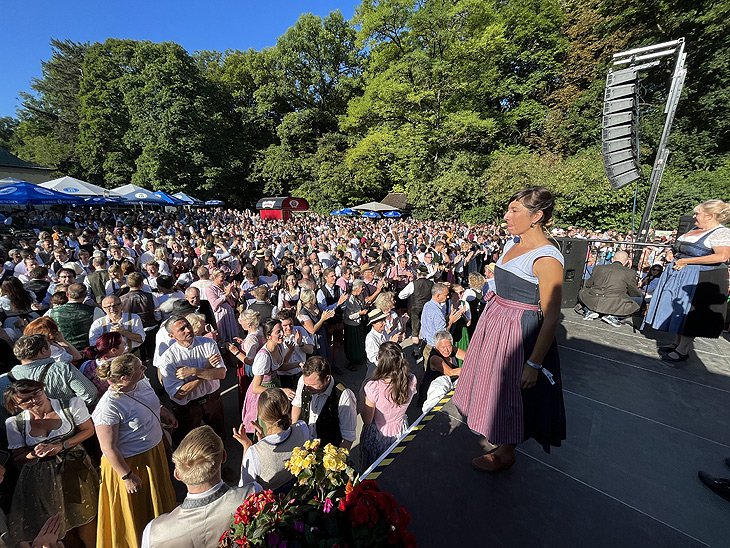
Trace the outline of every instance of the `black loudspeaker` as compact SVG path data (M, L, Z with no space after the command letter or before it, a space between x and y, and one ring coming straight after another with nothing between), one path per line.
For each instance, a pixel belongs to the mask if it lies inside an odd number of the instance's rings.
M677 229L677 237L678 237L692 230L695 226L695 221L693 215L680 215L679 225Z
M636 66L623 69L612 71L607 75L602 120L602 153L604 166L608 180L613 189L617 190L637 180L641 177L637 153L637 144L635 136L637 96L638 80Z
M570 308L574 307L578 300L578 294L583 284L583 276L587 262L589 241L584 239L564 238L556 238L559 244L560 250L564 257L564 273L562 295L562 308Z

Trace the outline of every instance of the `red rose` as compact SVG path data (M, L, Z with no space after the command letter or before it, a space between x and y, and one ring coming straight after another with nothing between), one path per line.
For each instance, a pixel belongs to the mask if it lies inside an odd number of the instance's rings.
M407 548L417 548L417 542L413 534L407 531L404 535L403 539L404 547Z
M351 519L355 525L360 525L364 524L368 521L369 517L369 512L368 508L364 505L358 504L351 510L350 515Z
M407 510L403 507L398 508L399 516L399 521L402 527L402 528L406 528L410 522L411 518L411 516Z
M363 480L359 485L362 491L379 491L377 484L374 480Z

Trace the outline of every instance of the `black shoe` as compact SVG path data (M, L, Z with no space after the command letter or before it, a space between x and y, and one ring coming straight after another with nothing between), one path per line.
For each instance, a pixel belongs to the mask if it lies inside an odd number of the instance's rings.
M698 471L698 475L701 481L710 489L715 493L724 499L730 502L730 479L714 477L702 471Z
M344 374L340 368L336 366L332 366L331 371L336 375L341 376Z

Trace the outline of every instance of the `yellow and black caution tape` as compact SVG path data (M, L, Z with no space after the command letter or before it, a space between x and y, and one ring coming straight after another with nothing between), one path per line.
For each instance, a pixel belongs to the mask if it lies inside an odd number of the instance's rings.
M406 447L427 424L430 421L435 417L437 412L441 410L445 404L449 402L454 394L454 390L450 390L427 414L421 416L410 428L408 434L402 438L398 444L389 451L384 454L370 469L366 475L361 476L361 480L367 479L372 480L377 479L381 474L385 468L395 460L395 456L403 452Z

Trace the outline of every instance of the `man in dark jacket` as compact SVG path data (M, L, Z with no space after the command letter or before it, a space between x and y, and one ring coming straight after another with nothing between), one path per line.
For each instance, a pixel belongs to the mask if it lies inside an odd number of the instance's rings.
M185 292L185 297L188 302L193 308L192 312L204 315L207 323L215 330L217 326L214 313L210 304L207 300L202 300L199 289L191 286Z
M615 327L621 325L617 318L631 315L640 308L642 294L636 284L635 272L628 267L629 259L628 254L622 250L613 255L613 262L609 265L601 265L595 266L591 276L579 294L579 298L585 309L584 319L591 320L600 317L604 321Z

